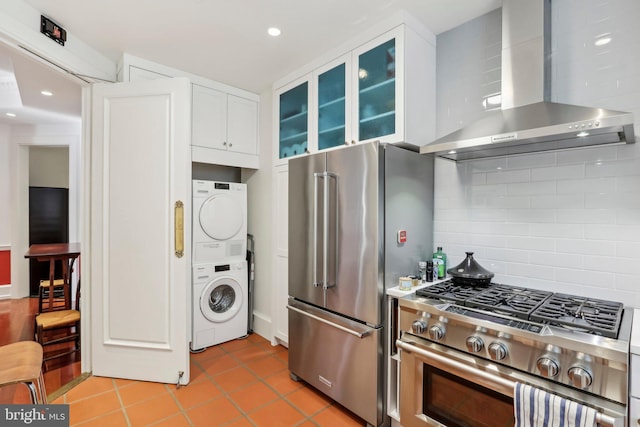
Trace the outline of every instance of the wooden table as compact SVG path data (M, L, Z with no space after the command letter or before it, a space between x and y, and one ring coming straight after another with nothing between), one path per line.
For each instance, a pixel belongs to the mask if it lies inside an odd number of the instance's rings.
M42 262L49 261L49 279L50 283L49 290L49 307L53 307L54 295L54 283L55 279L54 274L55 266L55 262L59 260L62 265L63 285L65 302L64 303L64 309L71 309L71 289L70 285L74 262L80 255L80 243L52 243L50 244L35 244L31 245L25 254L25 258L32 258ZM43 311L41 306L38 311Z

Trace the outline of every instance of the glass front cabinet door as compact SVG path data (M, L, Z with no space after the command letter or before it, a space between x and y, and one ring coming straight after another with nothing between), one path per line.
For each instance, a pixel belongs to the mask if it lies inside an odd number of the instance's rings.
M397 110L397 101L402 89L401 66L400 59L399 35L395 32L381 37L354 51L353 57L356 74L356 93L354 97L354 115L356 140L361 141L376 139L393 142L398 134L402 134L399 117L403 113Z
M278 159L285 159L308 152L308 144L310 124L309 115L309 104L310 96L309 79L307 78L295 82L285 87L280 90L278 99L279 105L278 109L279 113L278 119L279 127L279 148Z
M350 55L335 60L314 72L317 104L317 131L316 135L318 151L347 144L351 138L351 126L350 77Z

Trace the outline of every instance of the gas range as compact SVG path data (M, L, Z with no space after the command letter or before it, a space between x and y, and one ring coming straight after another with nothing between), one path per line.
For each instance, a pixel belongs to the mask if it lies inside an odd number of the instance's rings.
M510 369L515 369L551 382L626 405L627 397L629 346L633 310L625 309L622 303L493 283L478 287L456 285L450 280L417 290L415 294L400 299L400 327L403 332L435 344L452 348L471 356L481 358Z

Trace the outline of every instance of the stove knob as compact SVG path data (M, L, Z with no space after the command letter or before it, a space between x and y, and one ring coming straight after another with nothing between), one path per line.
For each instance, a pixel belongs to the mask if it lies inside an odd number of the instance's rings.
M412 329L414 333L419 334L423 334L425 331L427 326L425 322L422 320L415 320L412 324Z
M494 342L489 345L488 349L491 359L496 360L502 360L506 358L507 353L507 349L505 345L501 343L497 342Z
M466 342L466 346L469 352L476 353L480 352L482 349L484 344L482 339L480 337L476 336L471 336L467 338Z
M554 377L558 374L559 368L558 363L551 359L546 357L541 357L543 358L538 359L537 364L538 369L543 376L550 378Z
M589 387L592 383L592 376L590 372L586 369L578 366L573 366L568 371L568 375L574 387L582 389Z
M429 331L429 337L433 340L440 340L444 337L445 333L444 329L439 325L433 325L429 328L428 333Z

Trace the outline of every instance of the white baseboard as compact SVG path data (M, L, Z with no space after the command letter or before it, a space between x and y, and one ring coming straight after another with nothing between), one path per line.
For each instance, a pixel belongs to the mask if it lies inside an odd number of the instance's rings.
M272 339L271 326L271 318L259 312L255 311L253 313L253 331L257 334L269 341L273 340Z
M9 284L7 285L0 285L0 299L7 299L11 298L11 285Z

